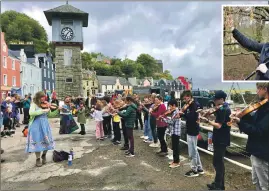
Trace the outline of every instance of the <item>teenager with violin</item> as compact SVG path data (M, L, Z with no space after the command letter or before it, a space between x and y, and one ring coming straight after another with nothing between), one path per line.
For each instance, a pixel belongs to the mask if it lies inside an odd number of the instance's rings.
M133 157L135 156L134 151L134 140L133 131L135 123L136 117L137 106L134 103L134 101L132 97L126 97L126 101L125 102L127 106L125 111L116 111L118 115L125 119L125 127L127 132L127 136L129 141L129 148L125 153L126 157Z
M240 34L239 30L235 29L233 25L233 21L231 20L230 19L229 24L232 29L232 32L233 36L240 44L240 45L249 50L252 51L259 53L260 55L258 66L256 69L256 76L255 80L269 80L269 72L268 68L269 54L269 43L264 43L258 42L254 40L248 38L241 33Z
M149 108L151 107L152 103L151 98L150 100L150 95L144 97L144 101L140 104L140 108L143 113L144 117L144 135L139 138L145 139L144 140L144 142L149 143L153 143L153 139L150 127L150 123Z
M207 185L210 191L211 190L224 190L225 188L224 184L225 184L224 178L225 176L225 172L224 159L227 147L230 146L230 131L231 127L226 123L228 123L230 119L229 117L231 113L231 109L229 107L228 103L225 102L227 95L224 91L220 90L215 92L214 100L216 107L214 113L216 117L215 121L212 121L208 120L207 122L211 125L213 126L213 140L212 138L214 151L213 152L213 164L216 174L215 173L215 178L213 183Z
M186 122L187 134L188 152L191 159L191 170L186 173L185 174L186 177L196 177L200 175L198 174L204 174L203 168L202 165L197 147L197 137L199 133L200 128L199 123L197 123L199 114L196 111L198 110L199 106L193 98L191 91L187 90L183 92L182 96L185 103L185 104L178 114L179 115L185 118Z
M231 117L234 122L238 123L239 128L241 132L243 132L248 135L248 139L246 147L247 151L251 154L252 174L252 181L255 186L257 190L269 190L269 101L268 103L269 95L269 83L257 83L257 94L260 100L258 103L251 105L239 113L232 114Z
M167 146L167 144L164 137L165 137L165 133L168 125L160 118L166 111L166 107L163 102L163 98L161 96L157 96L155 99L155 106L150 111L150 115L154 116L156 119L157 131L157 135L160 143L160 147L161 149L157 154L161 156L166 156L168 151Z
M45 93L41 91L36 93L32 104L31 104L29 113L30 115L29 128L27 137L26 144L25 152L30 153L35 153L36 157L36 165L37 167L41 167L42 165L46 164L46 155L48 150L53 150L55 147L55 143L52 136L51 129L48 119L48 117L53 117L59 114L57 109L53 113L50 109L50 104L46 102L45 101L46 97ZM41 156L41 152L43 152L42 154Z
M168 101L168 105L169 109L161 116L161 119L169 125L169 133L171 134L172 140L173 159L173 161L171 162L169 162L169 167L172 168L176 168L180 166L180 157L179 159L180 152L179 143L181 131L181 123L180 118L176 118L177 114L179 113L178 104L176 100L175 99ZM169 115L169 119L168 117Z

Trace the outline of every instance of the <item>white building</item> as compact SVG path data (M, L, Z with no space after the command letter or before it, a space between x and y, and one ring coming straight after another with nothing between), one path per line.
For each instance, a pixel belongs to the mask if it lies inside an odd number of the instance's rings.
M31 93L33 96L36 92L41 91L42 91L42 81L41 68L39 68L39 65L38 58L27 58L23 48L21 51L12 51L12 53L18 57L21 61L21 82L22 94L23 96L29 93Z
M99 85L99 93L103 93L104 94L108 93L113 93L117 90L120 91L124 91L124 92L128 91L132 91L133 88L131 83L124 78L123 77L109 76L97 76L98 81Z

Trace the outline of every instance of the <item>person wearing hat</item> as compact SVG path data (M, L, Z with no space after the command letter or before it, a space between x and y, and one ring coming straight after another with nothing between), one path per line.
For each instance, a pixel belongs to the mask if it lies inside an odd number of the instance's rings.
M215 121L210 121L209 119L208 123L214 127L213 130L213 140L212 138L213 144L214 152L213 159L213 165L216 172L215 179L213 183L207 185L210 191L211 190L224 190L225 188L224 183L225 169L224 162L224 158L226 151L227 146L230 146L230 128L232 128L226 124L230 121L231 110L229 107L228 103L225 102L227 95L224 91L220 90L215 92L214 100L216 107L220 106L215 113L216 117Z
M257 83L256 85L257 89L257 93L261 101L267 99L267 102L257 109L257 111L250 114L245 115L240 119L235 115L237 114L232 114L231 117L234 121L238 123L239 128L241 132L243 132L248 135L248 139L246 147L247 151L251 154L252 174L252 183L256 186L256 190L269 190L269 151L268 147L269 141L269 101L268 103L269 95L269 82L265 83Z

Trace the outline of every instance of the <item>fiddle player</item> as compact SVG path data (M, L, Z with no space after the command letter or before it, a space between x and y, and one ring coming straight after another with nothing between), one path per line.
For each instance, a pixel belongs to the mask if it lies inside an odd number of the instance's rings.
M255 71L257 71L255 80L269 80L269 72L268 68L265 63L268 61L269 57L269 43L261 43L253 40L246 37L236 29L233 26L233 22L231 19L229 24L231 25L233 37L236 39L241 46L251 51L252 51L256 52L260 54L259 64Z
M248 114L244 116L240 119L234 116L235 114L231 115L231 118L238 123L240 131L244 132L248 135L248 139L246 147L247 151L251 154L252 174L252 183L256 186L256 190L269 190L269 151L268 147L269 143L269 104L268 100L269 96L269 83L257 83L256 85L257 89L257 93L261 101L267 99L266 103L258 108L254 115Z
M166 122L169 126L169 130L171 131L172 141L173 158L173 162L169 162L169 167L171 168L175 168L180 167L180 159L179 157L180 153L179 142L181 131L181 122L180 118L176 118L175 116L177 115L179 111L178 108L178 104L176 100L175 99L168 101L168 106L171 113L171 118L169 119L166 117L165 116L161 117L164 122Z
M226 147L231 145L230 144L230 126L227 125L227 121L228 123L230 119L229 117L231 113L228 103L225 102L227 95L224 91L220 90L215 92L214 101L216 106L218 106L223 105L215 112L216 118L215 122L209 120L208 123L213 126L213 140L212 138L214 150L213 153L213 165L216 172L215 177L215 179L213 183L207 185L210 191L211 190L225 190L224 181L225 173L224 158L226 151Z
M204 174L203 168L202 165L197 147L197 135L198 137L200 126L199 128L199 123L195 122L197 121L199 116L197 112L196 112L199 107L199 106L195 101L191 101L194 99L193 98L191 91L187 90L183 92L182 96L186 104L190 104L189 105L185 112L179 111L179 114L183 116L186 120L187 135L188 151L189 156L191 159L191 170L186 173L185 176L188 177L196 177L200 175L198 174Z

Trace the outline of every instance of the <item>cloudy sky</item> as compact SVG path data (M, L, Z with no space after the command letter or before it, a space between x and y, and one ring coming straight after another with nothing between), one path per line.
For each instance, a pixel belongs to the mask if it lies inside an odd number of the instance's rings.
M203 2L152 2L106 2L68 1L71 5L89 13L89 26L83 30L84 34L84 51L95 52L101 52L107 56L123 58L127 55L127 57L135 60L140 53L147 53L153 56L154 58L163 60L164 65L164 69L169 70L174 77L182 75L193 79L194 88L201 88L214 89L229 88L231 84L221 83L221 4L268 4L268 1L214 2L209 1ZM2 1L2 8L1 12L8 10L15 10L26 14L39 21L42 26L46 29L50 41L52 31L51 26L49 26L45 17L43 11L65 4L65 1L51 2L34 2L27 1L23 3ZM255 85L249 83L246 85L239 85L243 88L255 88Z

